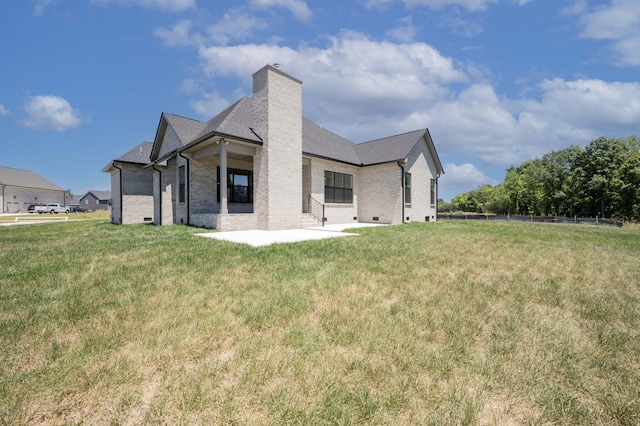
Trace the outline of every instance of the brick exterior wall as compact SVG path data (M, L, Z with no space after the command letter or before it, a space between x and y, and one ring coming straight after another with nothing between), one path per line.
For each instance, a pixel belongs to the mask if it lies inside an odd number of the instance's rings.
M48 190L44 189L20 187L8 185L0 189L0 206L2 209L2 213L8 213L27 212L28 205L36 204L59 203L65 205L65 191ZM2 198L4 193L4 198Z
M405 168L407 172L411 173L412 184L411 193L411 203L405 204L405 221L428 221L435 221L437 216L436 203L431 204L431 193L430 180L435 178L437 169L432 159L425 143L418 143L412 150L407 158L407 165Z
M253 75L253 93L257 133L263 137L263 148L259 149L254 161L255 209L258 219L258 228L267 230L284 229L296 229L301 227L302 209L302 86L301 82L268 65Z
M360 185L360 176L361 168L340 163L313 158L309 161L311 163L309 176L311 180L310 185L311 194L314 199L325 204L325 215L327 224L336 223L345 223L356 222L360 219L358 215L358 189ZM324 170L353 175L353 204L326 203L324 196L325 191L324 182Z
M182 145L177 135L171 126L167 124L166 130L164 136L162 140L162 145L158 154L158 158L161 158L170 153L181 147Z
M153 204L153 170L149 169L145 169L140 165L121 163L116 164L121 170L114 170L111 174L111 219L112 223L121 224L131 224L149 222L149 218L153 218L154 209ZM121 172L123 177L122 184L123 196L120 195L121 187L120 174ZM85 207L84 198L80 205ZM92 196L91 200L96 200Z
M154 210L153 223L157 225L170 225L175 223L176 212L177 208L176 204L177 196L177 161L174 157L167 161L167 166L156 166L153 174Z
M190 161L190 185L189 198L191 205L191 215L218 213L219 207L216 198L216 168L219 163L219 157L211 155L200 159L194 159Z
M111 222L115 224L122 224L122 212L121 197L120 193L121 189L120 182L120 177L121 171L116 169L111 174L111 187L112 201L111 218ZM121 167L120 165L117 167Z
M358 212L359 221L369 223L378 223L393 224L402 223L402 208L401 171L400 167L395 162L365 167L360 170L360 184L358 188L359 199ZM376 216L378 220L374 220Z

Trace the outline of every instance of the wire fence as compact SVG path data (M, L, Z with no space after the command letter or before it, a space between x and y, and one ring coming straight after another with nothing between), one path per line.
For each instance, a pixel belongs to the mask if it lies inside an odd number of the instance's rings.
M565 217L557 216L512 215L503 215L471 213L438 213L438 219L443 220L486 220L501 221L524 222L554 223L575 224L622 226L622 222L617 220L598 218Z

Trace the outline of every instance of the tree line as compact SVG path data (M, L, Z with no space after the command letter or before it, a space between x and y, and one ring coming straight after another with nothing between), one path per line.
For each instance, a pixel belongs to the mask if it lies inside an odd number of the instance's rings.
M450 203L443 202L439 207L441 211L459 211L485 213L551 216L618 218L623 220L640 221L640 141L636 135L631 137L614 139L602 137L594 140L586 147L572 146L523 163L517 167L509 167L504 182L496 186L484 185L474 190L455 196Z

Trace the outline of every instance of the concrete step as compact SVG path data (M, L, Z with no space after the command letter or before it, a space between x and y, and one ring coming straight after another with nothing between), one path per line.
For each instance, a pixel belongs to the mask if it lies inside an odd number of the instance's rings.
M304 228L321 226L322 222L310 214L308 213L303 213L302 218L302 227Z

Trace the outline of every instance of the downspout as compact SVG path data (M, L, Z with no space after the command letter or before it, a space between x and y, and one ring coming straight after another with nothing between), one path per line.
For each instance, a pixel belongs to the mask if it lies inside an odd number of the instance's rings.
M186 169L185 173L186 181L186 186L185 191L187 210L187 225L190 225L190 162L189 158L183 155L182 152L178 152L178 155L186 160Z
M123 225L123 175L122 177L123 172L121 168L117 166L115 161L113 162L112 163L113 167L119 170L119 190L120 196L119 194L120 202L120 214L119 223ZM113 213L113 208L112 210L112 215Z
M159 217L159 223L160 227L163 223L162 213L162 171L158 169L154 168L157 166L154 163L151 168L159 173L159 187L158 185L159 191L158 197L159 205L159 213L158 211Z
M436 174L435 184L436 188L435 189L435 198L436 204L435 202L436 210L436 216L435 214L436 222L438 219L438 211L439 197L438 199L439 193L439 188L438 181L440 177L440 173Z
M402 207L401 211L402 211L401 223L404 224L405 222L405 167L407 163L406 160L401 160L397 162L398 165L401 169L401 185L402 203Z
M5 196L5 186L7 186L3 184L2 187L2 205L0 205L0 212L4 212ZM8 214L8 211L7 212Z

